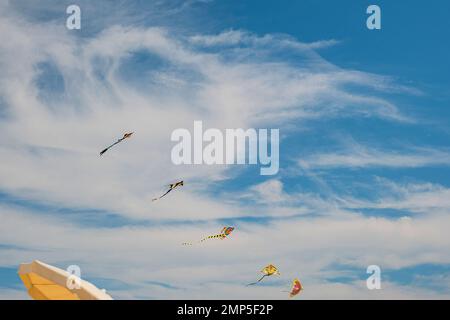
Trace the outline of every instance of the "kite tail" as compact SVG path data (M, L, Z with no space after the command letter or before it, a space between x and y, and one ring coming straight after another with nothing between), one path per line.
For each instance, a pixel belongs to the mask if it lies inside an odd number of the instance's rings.
M211 235L204 238L198 241L198 243L201 243L210 239L215 239L219 238L223 240L227 236L224 234L219 234L215 235ZM185 242L181 244L184 245L193 245L193 243L189 242Z
M152 199L152 202L160 199L167 195L167 194L173 190L174 189L169 189L168 191L159 197Z
M254 285L258 283L266 277L268 275L263 275L259 280L253 283L247 284L247 286L249 286Z
M164 196L160 196L160 197L153 198L152 201L153 202L158 200L162 198Z
M119 139L118 141L109 146L100 152L100 156L102 156L104 153L117 144L121 142Z
M208 236L199 241L200 243L210 239L214 239L218 238L223 239L226 237L224 234L216 234L218 235L214 235Z

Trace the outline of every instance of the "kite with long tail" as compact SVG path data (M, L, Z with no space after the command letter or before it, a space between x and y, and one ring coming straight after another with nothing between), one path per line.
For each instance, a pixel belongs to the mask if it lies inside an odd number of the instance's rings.
M229 236L231 233L235 228L230 226L228 227L224 227L221 232L220 234L211 235L204 238L198 241L198 243L202 243L203 242L212 239L220 239L222 240ZM192 245L194 244L190 242L186 242L181 245Z
M159 197L152 199L152 201L155 201L160 199L165 196L170 192L176 188L180 186L183 186L184 184L184 182L182 181L180 181L175 183L169 184L169 189L164 194Z
M278 270L274 265L270 264L260 271L264 274L258 281L248 284L246 285L249 286L254 285L258 283L264 279L266 277L274 275L280 275L279 271Z
M122 138L118 139L117 141L100 152L100 156L102 156L104 153L117 144L130 137L131 137L131 135L135 132L131 132L129 133L125 133Z
M303 289L303 287L301 283L298 278L295 278L293 281L291 291L282 291L285 292L289 292L289 297L291 298L295 296L300 293Z

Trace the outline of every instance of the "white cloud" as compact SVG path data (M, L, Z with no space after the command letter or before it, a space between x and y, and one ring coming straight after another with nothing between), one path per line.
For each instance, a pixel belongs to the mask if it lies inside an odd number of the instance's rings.
M354 298L357 292L362 292L361 283L348 283L340 290L341 285L325 280L336 263L350 266L356 276L364 274L366 266L374 263L381 266L382 270L396 269L423 263L450 263L449 248L450 240L445 230L450 222L448 216L442 215L410 220L389 220L382 218L353 217L349 218L336 217L306 218L275 222L265 226L241 222L229 239L208 242L198 246L185 247L180 244L185 241L194 240L219 230L215 224L148 227L124 227L111 229L79 226L26 212L3 207L1 211L0 241L5 244L12 243L23 248L34 248L29 250L0 250L0 262L10 267L16 266L21 262L38 259L63 267L76 261L86 279L101 277L122 281L130 285L126 290L105 288L116 298L132 297L183 298L227 298L232 290L234 298L262 298L285 299L280 290L289 285L293 277L300 277L306 286L305 298L320 298L320 290L325 290L324 298ZM280 269L283 276L267 280L275 286L250 288L243 286L258 277L258 270L268 263L275 263ZM403 292L394 286L391 290L386 287L378 297L412 297L427 296ZM163 282L180 290L152 285L152 281ZM371 297L371 292L365 292L364 296ZM333 271L333 275L339 275L338 271Z
M291 49L302 51L310 51L310 49L320 49L336 45L340 42L334 39L328 40L323 40L310 43L302 43L292 38L285 35L284 36L278 35L266 35L262 37L257 37L250 33L243 30L228 30L230 31L225 31L217 35L199 35L191 36L189 39L193 44L205 46L236 46L241 44L261 47L268 46L273 46L275 45L280 48ZM308 53L313 54L313 51Z
M254 193L250 196L256 196L255 198L259 199L262 201L270 203L275 202L279 202L286 198L283 194L283 185L281 181L274 179L272 179L252 187L251 190Z
M343 167L348 168L388 167L397 168L412 168L432 166L448 166L450 163L450 154L448 151L430 148L415 148L407 150L401 150L389 151L365 147L358 144L353 144L337 152L329 153L321 153L310 155L298 161L301 167L308 169L330 169Z
M346 208L367 208L390 209L405 210L416 213L430 214L437 213L450 214L450 189L440 185L428 183L417 183L401 184L385 179L377 178L378 182L376 188L380 194L376 199L371 201L355 199L348 199L344 200Z
M158 28L111 27L91 39L78 39L51 24L16 24L12 18L1 17L2 33L15 40L2 43L1 55L2 73L0 91L9 107L10 119L1 126L3 163L0 173L3 190L12 193L25 191L27 197L74 206L98 207L131 216L144 217L151 209L148 200L170 181L182 176L186 181L214 176L223 177L224 167L177 167L170 164L170 132L177 127L191 127L194 119L202 119L208 126L221 128L272 125L296 116L300 118L327 114L336 107L326 107L329 100L341 100L339 108L354 112L353 106L346 109L345 105L358 97L355 93L350 100L341 88L346 83L361 82L371 87L370 76L342 70L326 72L296 69L288 63L267 61L263 58L236 61L222 56L227 53L207 53L189 48L182 38L175 38L169 31ZM154 75L156 80L138 89L121 76L120 68L132 53L144 49L169 63L169 68ZM49 61L55 64L64 79L65 94L52 109L48 102L40 100L35 80L38 75L37 64ZM98 158L98 151L127 130L137 131L135 136L102 159ZM374 101L369 111L384 117L386 102ZM196 202L194 216L186 215L186 219L202 215L201 204ZM104 62L101 78L96 74L99 64L99 59ZM166 216L165 212L151 214L155 217ZM305 49L308 54L315 54L311 49ZM248 50L260 50L249 45ZM198 75L194 81L189 78L193 75ZM329 64L316 55L317 60ZM152 66L146 72L154 72Z

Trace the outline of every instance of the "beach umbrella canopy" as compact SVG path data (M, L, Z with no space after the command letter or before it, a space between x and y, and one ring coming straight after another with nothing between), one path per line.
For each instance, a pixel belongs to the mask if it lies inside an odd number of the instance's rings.
M73 275L66 271L44 263L37 260L33 261L34 262L21 264L18 271L19 276L27 289L30 296L35 300L113 300L104 290L100 290L92 284L88 282L78 278L77 285L68 285L74 280Z

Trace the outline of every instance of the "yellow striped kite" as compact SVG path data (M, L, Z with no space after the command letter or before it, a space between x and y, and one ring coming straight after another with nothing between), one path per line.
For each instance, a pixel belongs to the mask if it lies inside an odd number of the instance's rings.
M201 243L207 240L212 239L219 239L223 240L224 239L232 233L235 228L230 226L223 228L220 234L212 235L206 237L198 241L198 243ZM184 242L183 245L193 245L193 243Z

